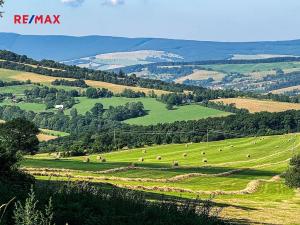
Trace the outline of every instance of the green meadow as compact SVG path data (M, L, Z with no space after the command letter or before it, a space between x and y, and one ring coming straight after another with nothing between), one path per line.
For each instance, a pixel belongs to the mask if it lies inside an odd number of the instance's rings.
M124 105L129 102L143 102L144 106L148 113L148 115L141 117L131 119L124 121L129 124L140 125L149 125L161 123L168 123L177 121L190 120L196 120L204 118L212 117L225 116L229 115L230 113L225 112L209 108L194 104L195 105L188 105L184 106L176 107L172 110L167 110L165 104L160 102L155 99L151 98L129 98L117 97L101 99L90 99L83 97L78 98L80 103L74 106L80 114L84 114L88 111L97 103L102 103L106 109L110 106L115 106Z
M283 177L279 178L287 168L289 159L299 151L300 139L299 134L288 135L234 139L222 141L205 143L176 144L157 146L149 146L141 149L123 150L95 155L90 155L86 157L74 157L55 159L55 155L41 154L28 158L22 163L22 167L26 168L39 179L68 180L77 180L101 183L108 183L116 186L145 191L147 193L159 193L174 197L195 198L207 198L213 195L216 202L226 205L234 203L235 209L225 207L224 215L230 214L230 216L243 218L248 217L257 223L264 214L267 222L274 222L274 217L267 217L267 212L285 207L286 215L293 215L300 207L300 195L292 189L285 186ZM300 217L295 216L290 218L284 217L288 224L297 224L293 222ZM107 161L102 163L99 157ZM85 162L88 157L89 162Z

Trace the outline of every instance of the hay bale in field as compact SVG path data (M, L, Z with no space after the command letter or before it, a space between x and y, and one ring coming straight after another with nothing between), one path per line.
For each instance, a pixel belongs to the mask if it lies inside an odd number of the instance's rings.
M97 156L97 160L100 161L102 158L102 156Z
M184 146L187 148L190 146L187 144Z
M219 148L219 152L222 152L224 150L220 149Z
M207 163L209 161L207 159L203 159L203 163Z
M90 158L88 157L84 157L84 158L83 162L88 163L90 162Z
M179 162L177 161L173 161L173 165L174 167L178 167L179 166Z
M187 153L185 153L184 152L183 157L187 157Z
M142 151L145 155L147 152L147 150L145 149Z
M250 158L252 156L249 154L248 153L247 158Z
M142 157L140 158L139 159L140 162L144 162L144 158Z
M160 160L163 158L161 156L156 156L158 157L155 159Z
M103 158L102 157L101 162L105 163L103 162L106 162L106 160L107 159Z
M235 146L233 145L229 146L233 148Z
M207 154L205 152L201 152L202 156L203 155Z

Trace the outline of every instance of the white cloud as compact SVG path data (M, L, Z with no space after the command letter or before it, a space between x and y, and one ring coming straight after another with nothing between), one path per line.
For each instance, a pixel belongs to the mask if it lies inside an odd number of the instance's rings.
M124 4L125 2L125 0L104 0L103 3L103 5L115 6Z
M101 0L99 1L103 4L102 5L110 6L114 6L123 5L125 2L125 0ZM77 7L82 5L82 3L86 0L61 0L61 2L65 4L73 7Z
M68 5L73 7L77 7L81 5L84 1L85 0L61 0L61 2Z

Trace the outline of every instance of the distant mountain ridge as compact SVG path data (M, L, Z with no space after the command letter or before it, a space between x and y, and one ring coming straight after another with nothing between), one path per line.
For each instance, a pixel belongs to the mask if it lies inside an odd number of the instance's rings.
M229 59L236 55L254 55L258 54L277 55L287 55L300 56L300 40L285 41L245 42L219 42L201 41L177 40L157 38L131 38L100 36L85 36L81 37L52 35L23 35L12 33L0 33L0 49L10 50L19 54L24 54L37 60L44 59L50 59L58 61L76 60L85 57L95 56L101 54L120 52L128 52L148 50L151 51L161 51L172 54L175 54L183 58L182 61L220 60L225 59Z

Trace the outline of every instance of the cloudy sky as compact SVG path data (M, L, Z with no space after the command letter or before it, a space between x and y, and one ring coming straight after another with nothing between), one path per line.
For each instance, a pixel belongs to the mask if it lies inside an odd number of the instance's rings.
M298 0L6 0L6 4L2 11L5 11L4 18L0 19L0 31L5 32L13 32L25 34L50 34L83 35L101 35L135 37L157 37L202 40L233 41L281 40L294 39L300 39L300 1ZM44 25L40 26L34 25L13 25L13 14L60 14L62 24L58 26Z

